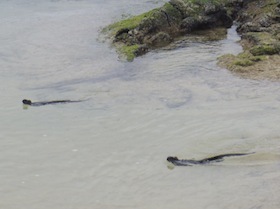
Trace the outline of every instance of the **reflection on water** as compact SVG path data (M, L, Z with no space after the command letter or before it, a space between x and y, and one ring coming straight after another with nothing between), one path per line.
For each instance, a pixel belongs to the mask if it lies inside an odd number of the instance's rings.
M34 2L13 0L0 2L0 44L1 119L0 124L0 180L1 186L0 208L52 208L56 209L81 208L85 209L94 208L110 209L121 208L243 208L279 208L279 151L280 147L279 118L279 83L266 81L247 80L235 77L227 71L216 66L216 58L224 53L238 53L242 48L235 42L239 40L234 28L229 30L227 39L219 41L200 43L185 40L185 47L180 47L173 50L159 50L136 59L133 63L120 62L115 52L105 44L97 41L100 28L125 14L136 14L162 4L165 1L93 1L89 0L71 1L38 1ZM233 158L213 165L168 169L167 156L174 155L180 158L197 159L219 154L237 152L257 152L253 155ZM86 99L83 103L62 104L37 107L33 107L23 110L21 102L23 98L39 101L69 99L73 100Z

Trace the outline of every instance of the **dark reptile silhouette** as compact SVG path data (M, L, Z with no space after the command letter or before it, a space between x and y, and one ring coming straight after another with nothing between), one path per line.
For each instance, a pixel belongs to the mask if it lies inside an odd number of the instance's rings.
M254 153L231 153L229 154L224 154L215 156L208 158L207 158L200 160L193 160L183 159L179 159L176 157L169 156L167 159L167 161L172 163L173 164L177 166L187 166L198 165L202 165L211 163L216 162L220 162L224 160L223 158L226 157L240 156L252 154Z
M63 100L47 101L37 102L33 102L30 100L25 99L21 101L24 103L22 104L33 106L42 106L52 104L67 103L71 103L80 102L83 100L75 100L77 101L69 100Z

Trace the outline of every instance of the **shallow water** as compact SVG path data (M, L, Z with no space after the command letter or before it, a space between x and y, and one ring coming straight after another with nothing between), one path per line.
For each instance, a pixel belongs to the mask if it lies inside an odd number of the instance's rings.
M99 42L99 32L102 27L125 15L137 14L164 3L162 1L133 1L53 0L36 2L11 0L0 2L0 59L1 104L0 137L0 208L57 209L78 209L152 208L156 209L215 208L279 208L280 148L279 118L280 84L276 82L248 80L236 77L227 71L216 66L216 57L224 53L238 53L242 48L235 42L240 39L235 32L234 28L230 29L226 40L203 43L184 42L182 47L172 50L159 50L141 57L130 63L120 61L116 53L105 43ZM181 167L174 168L166 162L166 156L175 155L181 158L203 158L216 154L231 153L235 152L256 152L249 156L228 158L223 162L207 166ZM24 97L35 101L65 99L86 99L81 103L23 108L21 101Z

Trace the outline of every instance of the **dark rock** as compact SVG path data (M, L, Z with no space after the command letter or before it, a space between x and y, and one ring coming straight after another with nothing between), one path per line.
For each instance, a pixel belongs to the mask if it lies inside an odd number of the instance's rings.
M201 25L203 21L202 22L202 17L200 16L196 17L188 17L183 20L180 26L180 29L185 32L185 33L190 32L196 29Z
M226 10L223 10L225 11L220 14L219 19L222 23L221 26L223 26L227 28L230 28L233 24L233 19L227 14Z
M165 46L172 42L173 39L170 36L170 35L164 32L160 32L154 35L149 39L146 41L148 45L155 47L160 47Z
M259 19L259 21L258 21L261 27L267 27L271 26L271 25L273 21L270 15L269 14L266 14L262 15Z
M258 23L251 22L247 22L245 23L240 25L237 29L238 32L246 33L247 32L261 32L261 29Z
M140 47L134 52L135 56L140 56L146 54L149 50L149 48L145 45L140 45L142 46L138 46Z
M220 8L219 10L215 11L215 13L211 13L210 15L206 15L193 17L188 17L183 20L180 26L180 29L185 32L190 32L194 30L201 29L207 29L221 26L224 27L228 28L232 26L233 22L232 18L231 17L227 15L226 10Z
M140 22L138 29L140 33L140 30L142 34L145 34L152 33L156 32L159 28L155 20L156 19L148 18L147 19L143 19L141 23Z
M128 33L130 30L127 28L123 28L121 29L116 33L115 38L116 38L121 35L125 33Z
M189 16L188 11L188 7L186 3L184 1L180 0L170 0L170 2L169 2L175 9L179 11L182 17L182 19L183 19Z
M239 23L237 24L247 22L251 22L253 19L252 15L248 14L245 10L244 12L240 13L239 14L236 18L236 21Z
M280 4L273 0L260 1L258 0L214 0L210 1L200 0L171 0L160 8L152 10L148 12L116 23L108 27L112 32L113 42L115 46L120 46L118 48L127 47L120 51L130 55L130 59L134 55L139 56L155 48L165 46L172 42L176 37L202 30L216 28L220 27L225 28L231 27L235 18L239 25L237 29L242 36L242 41L247 42L244 46L251 49L253 44L258 44L250 52L254 54L269 54L278 53L277 40L279 43L280 15ZM273 36L267 36L267 33L271 34ZM250 61L255 60L250 58Z
M204 11L205 15L209 15L214 14L220 12L222 8L221 5L217 5L209 3L205 4L205 6Z

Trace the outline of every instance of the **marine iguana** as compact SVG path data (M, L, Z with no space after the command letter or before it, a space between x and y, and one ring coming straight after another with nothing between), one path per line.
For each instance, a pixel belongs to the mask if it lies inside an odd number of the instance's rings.
M63 100L47 101L37 102L33 102L30 100L25 99L21 101L24 103L22 104L33 106L41 106L51 104L65 103L69 103L80 102L83 100L71 101L73 100Z
M224 160L223 158L226 157L240 156L252 154L254 153L231 153L229 154L225 154L214 156L209 158L205 158L201 160L195 160L181 159L181 160L176 157L169 156L167 159L167 161L172 163L173 164L177 166L187 166L198 165L202 165L211 163L216 162L220 162Z

